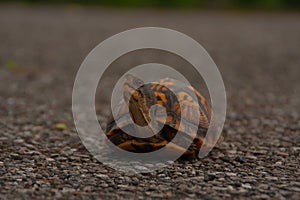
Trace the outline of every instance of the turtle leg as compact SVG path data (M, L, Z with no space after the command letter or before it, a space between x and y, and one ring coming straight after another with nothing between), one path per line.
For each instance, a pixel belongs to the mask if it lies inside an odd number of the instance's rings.
M193 160L198 158L198 154L203 143L203 139L201 138L195 138L193 141L193 142L185 153L183 154L182 155L179 159L180 160Z
M171 142L169 144L166 140L159 142L154 143L150 142L142 142L134 140L128 140L130 141L126 141L118 145L118 147L128 151L139 153L143 153L150 152L163 148L162 153L161 155L163 156L178 154L184 154L186 151L187 150Z
M145 153L154 151L163 148L161 154L162 157L170 156L175 155L183 155L179 158L185 160L189 159L193 159L197 158L198 153L201 146L203 142L203 140L197 139L195 139L194 143L187 149L184 148L174 143L166 141L165 140L160 142L155 143L147 142L142 142L135 140L129 140L122 143L118 145L118 147L124 150L137 153Z
M144 142L142 142L134 140L128 140L118 145L118 147L131 152L142 153L150 152L154 151L163 147L167 144L167 141L163 141L158 143Z
M184 157L195 157L195 151L193 150L188 149L188 150L174 143L170 142L164 140L164 141L157 143L140 142L136 141L132 141L131 144L136 150L136 152L149 152L157 150L161 148L163 148L161 153L160 156L162 157L178 155L184 155Z
M132 152L136 152L136 148L132 145L132 141L130 140L128 141L126 141L118 145L118 147L124 150Z

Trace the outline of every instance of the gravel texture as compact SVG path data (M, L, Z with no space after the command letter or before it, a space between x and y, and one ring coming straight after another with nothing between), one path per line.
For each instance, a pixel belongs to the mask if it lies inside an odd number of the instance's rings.
M0 5L0 132L0 199L99 199L103 198L116 199L184 198L191 199L230 199L300 199L300 177L299 162L300 140L299 103L300 85L300 56L299 52L300 40L300 15L296 13L261 13L217 12L162 10L138 10L98 8L85 8L73 6L55 7ZM209 52L218 66L224 79L228 98L227 117L223 134L225 141L202 160L172 163L167 167L151 173L135 174L120 173L103 165L93 158L81 143L73 123L71 108L72 87L77 70L84 58L91 49L106 38L123 30L143 26L161 26L175 29L191 36L201 43ZM108 100L97 100L98 116L104 128L108 113ZM132 57L114 63L128 65L147 60L147 56ZM170 55L163 56L154 52L148 57L176 64ZM111 81L107 79L99 96L106 96L111 92L107 84Z

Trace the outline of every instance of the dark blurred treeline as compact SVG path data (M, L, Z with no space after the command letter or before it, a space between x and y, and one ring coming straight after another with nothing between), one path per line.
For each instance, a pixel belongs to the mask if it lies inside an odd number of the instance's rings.
M230 8L253 9L300 9L300 0L13 0L14 2L37 3L61 3L66 4L70 3L74 4L95 5L113 6L132 7L172 7L201 8L215 8L226 9ZM0 0L0 2L10 2L12 1L6 0Z

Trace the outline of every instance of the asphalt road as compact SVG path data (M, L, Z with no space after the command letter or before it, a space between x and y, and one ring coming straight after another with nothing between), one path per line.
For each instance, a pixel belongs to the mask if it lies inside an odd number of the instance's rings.
M88 199L106 198L119 199L167 198L216 199L223 198L242 199L246 198L259 199L300 199L300 172L299 168L300 134L299 110L300 112L300 56L299 52L300 40L300 15L296 13L222 12L183 10L142 10L95 8L84 8L76 6L24 6L0 5L0 176L0 199L51 199L55 198ZM218 66L224 80L227 94L228 105L226 122L223 132L224 142L210 153L205 159L180 163L176 162L166 168L150 173L132 175L116 171L98 162L83 146L74 127L71 108L72 88L76 73L81 63L91 49L109 36L131 28L144 26L156 26L170 28L180 31L192 37L202 44L210 54ZM101 124L105 127L109 109L109 97L111 84L123 70L140 63L152 61L158 61L175 66L180 70L186 69L184 61L171 54L151 51L142 54L137 52L119 59L112 65L121 69L119 74L114 74L99 83L96 106ZM195 87L202 87L197 76L192 76Z

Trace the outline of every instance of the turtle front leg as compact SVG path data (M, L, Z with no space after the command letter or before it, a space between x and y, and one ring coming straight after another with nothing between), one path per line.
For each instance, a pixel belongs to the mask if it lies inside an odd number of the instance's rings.
M128 140L118 145L118 147L124 150L137 153L145 153L154 151L159 149L163 147L167 144L167 141L163 141L158 143L144 142L133 140Z
M133 140L128 140L130 141L126 141L118 145L119 148L126 150L131 152L142 153L152 152L157 150L163 148L162 151L161 156L166 157L164 156L179 154L184 154L186 151L187 150L171 142L169 144L166 140L159 142L154 143L150 142L144 142Z

